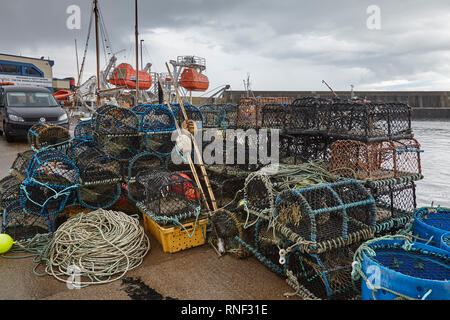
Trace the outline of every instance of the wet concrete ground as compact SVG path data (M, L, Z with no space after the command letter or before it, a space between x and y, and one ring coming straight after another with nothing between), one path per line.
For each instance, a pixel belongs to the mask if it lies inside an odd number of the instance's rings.
M219 258L209 244L172 254L164 253L157 240L150 235L151 249L140 267L128 272L125 277L141 278L146 285L155 290L164 297L169 297L184 300L293 300L298 297L284 298L283 293L294 291L286 284L284 279L273 273L253 257L242 260L229 255ZM121 280L102 285L96 285L81 289L68 289L66 283L61 282L50 276L39 277L33 274L34 263L31 258L15 260L0 258L0 296L2 300L8 299L85 300L129 300L130 298L125 291ZM7 143L4 137L0 137L0 178L6 176L17 153L29 149L26 140L12 143ZM43 268L37 270L42 272Z

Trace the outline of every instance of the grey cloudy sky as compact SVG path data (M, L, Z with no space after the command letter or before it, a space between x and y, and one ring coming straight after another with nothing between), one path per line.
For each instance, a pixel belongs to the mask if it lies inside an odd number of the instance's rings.
M277 0L169 0L163 1L139 0L140 34L145 43L144 62L153 62L152 71L165 72L164 63L181 55L196 55L206 58L210 89L229 83L234 90L243 90L243 79L250 73L253 90L327 90L321 82L323 78L337 90L349 90L352 83L356 90L449 90L450 83L450 1L446 0L340 0ZM81 60L86 39L92 0L16 0L3 3L0 15L1 41L0 52L37 57L45 56L55 60L54 77L74 76L76 72L74 41L76 37ZM99 0L103 16L114 52L124 49L118 56L120 62L135 64L134 51L134 0ZM81 30L70 30L66 28L67 8L70 4L81 7ZM366 8L376 4L381 10L381 30L370 30L367 26L369 15ZM92 37L87 58L85 78L95 73L95 51Z

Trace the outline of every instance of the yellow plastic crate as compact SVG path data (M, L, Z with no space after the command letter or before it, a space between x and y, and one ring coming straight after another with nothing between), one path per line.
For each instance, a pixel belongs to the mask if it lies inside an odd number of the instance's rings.
M189 222L182 225L187 229L185 231L181 226L165 227L161 226L149 217L146 213L142 212L144 220L144 227L146 231L151 233L158 241L162 246L164 252L174 253L183 250L205 244L206 232L206 226L209 219L200 219L196 222ZM188 233L192 235L189 239ZM193 233L195 223L195 232Z

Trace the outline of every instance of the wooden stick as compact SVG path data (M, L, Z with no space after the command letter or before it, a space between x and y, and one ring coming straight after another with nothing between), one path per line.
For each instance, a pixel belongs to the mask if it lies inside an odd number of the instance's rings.
M191 171L198 186L201 194L206 206L207 210L210 211L210 208L207 200L206 195L204 192L194 165L190 156L189 154L188 160ZM173 111L171 107L170 103L167 98L167 96L162 84L159 74L157 74L157 78L161 87L163 93L164 101L171 112ZM179 136L183 135L182 134L181 130L176 120L175 121L175 125Z
M202 155L201 155L197 145L194 138L192 138L194 149L199 160L199 165L201 169L203 177L209 193L213 207L214 211L217 211L217 205L216 201L206 170L204 166ZM171 71L166 61L166 67L170 75L170 77L174 86L176 95L182 111L186 121L189 120L186 113L181 97L180 97L177 85L174 79Z

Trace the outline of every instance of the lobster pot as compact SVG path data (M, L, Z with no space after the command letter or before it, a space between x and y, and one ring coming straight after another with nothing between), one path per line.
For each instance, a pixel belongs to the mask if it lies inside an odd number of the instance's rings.
M216 172L208 170L208 178L214 194L216 201L218 207L223 207L229 204L235 197L237 192L243 188L244 186L245 177L241 176L229 176L225 174L216 173ZM203 186L203 190L207 193L206 183L204 179L203 175L200 175L200 179Z
M91 120L90 118L91 126L92 130L95 130L97 127L97 118L101 115L112 109L115 109L119 106L111 105L104 105L99 107L98 107L92 115Z
M279 153L280 157L280 163L287 164L300 164L304 162L319 160L329 161L331 146L334 141L332 138L319 134L294 134L288 135L283 133L280 137Z
M199 108L191 104L183 104L186 115L188 120L192 120L195 122L198 129L202 129L203 127L203 117L202 113ZM172 104L172 109L174 117L177 122L179 127L182 128L182 125L185 120L184 114L179 104Z
M130 162L128 168L127 176L128 186L128 197L133 201L143 201L145 198L145 186L138 181L143 181L147 171L153 172L153 170L158 169L165 169L167 164L165 160L158 155L154 153L150 152L144 152L134 157ZM144 177L140 177L141 174Z
M79 203L84 207L94 210L102 208L105 209L110 207L115 204L120 197L121 193L121 182L115 183L109 183L87 184L83 184L79 186L77 195Z
M275 103L271 104L264 104L260 110L261 116L261 128L265 128L284 129L286 126L286 119L289 113L290 109L287 104L280 104Z
M327 184L323 184L301 189L293 189L282 191L276 198L274 216L278 223L286 227L286 232L291 232L296 235L295 242L299 242L299 247L303 252L312 253L319 253L337 247L346 245L372 237L373 233L372 229L375 224L375 202L371 194L361 184L354 180L348 180Z
M2 213L5 208L12 202L18 199L20 189L21 181L16 178L16 177L12 175L9 175L0 180L0 213Z
M64 154L58 150L48 149L39 152L33 156L27 169L27 177L22 184L20 188L20 202L22 206L28 213L43 216L47 219L51 216L60 213L63 209L70 195L77 188L79 181L79 173L78 169L72 161Z
M194 217L198 217L200 213L200 194L197 188L189 177L181 173L173 173L163 170L154 170L152 171L146 171L147 174L138 175L137 181L145 186L145 200L137 204L150 218L159 224L166 224L187 219Z
M250 98L241 98L237 107L237 118L236 123L238 128L244 128L242 129L253 128L258 128L258 104L256 99Z
M441 247L441 241L443 235L450 231L450 209L441 207L424 207L419 209L415 213L414 218L413 235L420 237L417 241L422 242L428 242L430 239L430 244L437 247Z
M224 122L221 126L225 129L232 129L236 128L237 124L236 122L237 116L237 104L231 104L227 103L229 104L223 104L222 109L223 111L224 109L225 117Z
M330 165L330 169L337 174L349 178L355 178L359 180L379 180L396 178L414 175L420 177L422 172L421 168L420 145L415 139L401 139L403 140L376 142L368 142L366 143L354 140L339 140L332 144L331 148Z
M2 221L1 233L5 233L11 236L16 241L20 241L32 239L36 234L45 234L51 232L53 223L49 223L44 217L31 214L26 212L21 206L20 201L16 200L8 205L3 212ZM53 216L52 219L56 219Z
M12 165L10 169L10 173L19 180L21 181L25 180L26 176L26 170L32 157L34 156L35 152L31 150L28 150L17 154L17 156Z
M132 108L132 110L139 116L140 120L140 132L151 132L168 131L172 131L176 129L175 124L175 119L173 113L166 106L162 105L139 105Z
M69 130L63 127L51 124L45 123L41 123L31 127L28 131L27 138L29 147L35 151L51 147L59 149L64 147L64 143L68 142L71 138Z
M174 149L176 144L176 138L179 135L174 131L167 131L169 132L159 131L161 132L147 133L143 136L143 142L145 151L153 152L153 153L157 154L162 157L166 157L170 155Z
M394 233L405 226L409 222L413 219L414 214L416 207L416 187L414 181L410 181L410 179L399 179L373 181L366 184L375 199L376 205L376 225L375 230L377 234L382 233Z
M225 124L225 120L226 114L222 104L209 104L207 105L203 105L199 107L203 117L203 127L206 128L223 128Z
M289 284L295 288L299 288L299 295L307 299L336 300L343 300L356 299L360 293L354 286L351 275L353 258L354 254L360 243L356 243L349 246L334 249L318 254L312 254L304 253L299 250L295 250L290 254L286 269L290 276L290 280Z
M330 106L327 121L327 127L329 135L342 139L347 139L358 140L366 142L373 141L404 139L412 138L411 119L411 107L403 103L364 103L352 101L341 100L337 100Z
M87 121L82 121L77 124L74 129L74 137L80 139L88 140L92 140L93 138L93 134L92 121L90 120L85 120Z
M92 122L94 129L95 133L102 135L133 135L138 133L140 124L138 116L134 112L129 109L121 107L112 107L104 110L96 116L95 121Z
M362 250L362 261L361 266L363 274L369 279L370 287L363 279L361 282L361 294L363 300L394 300L399 299L450 300L450 259L449 252L435 247L416 242L412 243L412 247L405 245L405 240L381 240L367 245L371 250L371 254L368 254L367 250Z
M317 134L326 132L326 121L328 114L329 105L332 104L332 100L328 99L309 97L303 97L293 101L289 108L289 112L286 112L285 126L286 132L290 134L295 133L313 133Z
M120 161L129 161L133 157L138 154L141 150L141 146L143 138L139 134L119 135L107 135L99 134L95 131L93 141L100 145L103 151L107 153L111 157Z
M214 224L217 235L213 232L211 233L209 238L215 247L218 247L217 234L223 241L226 252L231 254L239 258L245 258L249 256L249 252L241 241L236 238L249 240L253 234L250 233L243 228L245 221L240 213L223 209L219 209L212 214L211 218Z

